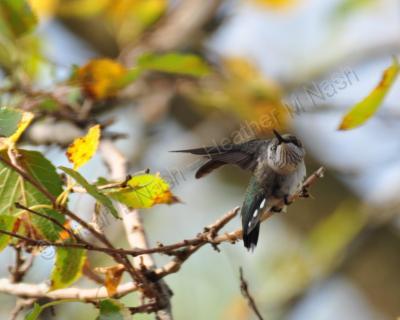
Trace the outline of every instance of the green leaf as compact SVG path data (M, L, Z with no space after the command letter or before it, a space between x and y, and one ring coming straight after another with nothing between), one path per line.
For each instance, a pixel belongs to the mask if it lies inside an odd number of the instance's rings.
M8 232L12 231L15 221L16 220L15 217L8 215L0 215L0 229ZM7 246L11 238L10 236L4 234L0 234L0 252Z
M384 72L381 80L377 87L363 100L350 109L347 113L343 118L338 130L347 130L355 128L362 125L374 115L378 110L387 94L391 88L395 81L398 75L400 70L400 66L398 60L395 58L393 58L393 62L391 66L387 68Z
M127 183L127 187L112 189L106 193L114 199L132 208L149 208L157 204L170 204L179 202L178 198L173 195L167 182L157 175L147 174L143 174L132 177Z
M139 57L137 64L139 68L145 70L160 71L169 73L173 73L185 75L197 76L199 77L204 76L210 73L210 69L208 65L198 56L191 54L187 54L171 53L162 55L158 54L147 53Z
M127 71L120 79L116 81L114 86L119 89L121 89L128 85L132 83L141 75L142 71L140 68L134 68L127 70Z
M22 113L16 109L12 108L3 107L1 108L0 109L0 137L8 137L15 133L18 129L18 125L22 118Z
M70 176L78 183L92 196L100 203L108 209L115 218L119 218L119 215L112 202L108 197L100 192L95 185L90 184L80 173L70 168L69 168L61 166L59 168L63 171Z
M39 304L35 303L34 304L33 309L25 316L25 320L34 320L38 319L39 316L43 309Z
M104 300L100 301L99 306L99 316L95 319L98 320L129 320L132 318L130 313L128 309L120 301L112 299L106 299L108 300Z
M26 0L0 0L0 32L4 35L9 38L17 38L33 30L37 23L37 18L36 18Z
M82 302L82 300L76 299L61 299L63 300L58 300L47 303L43 305L38 305L40 304L35 303L32 310L25 316L25 320L37 320L42 311L46 308L57 305L62 303L71 302Z
M85 262L86 258L86 250L82 249L71 248L67 248L59 247L56 251L56 260L55 265L52 272L51 279L52 283L51 290L53 290L67 287L77 280L78 280L81 275L83 266Z
M63 191L62 186L62 181L59 175L57 174L56 169L50 161L43 156L40 152L34 151L22 150L18 150L21 156L18 160L23 167L28 171L28 173L54 196L56 197L60 195Z
M45 205L52 206L52 202L31 184L23 179L20 175L11 168L0 161L0 215L13 215L20 214L23 210L15 208L15 201L29 208L40 205ZM21 167L29 174L40 184L56 197L62 192L62 182L54 167L41 153L34 151L18 150L19 156L18 161ZM52 241L59 239L59 234L62 229L47 219L34 215L30 215L30 220L32 224L43 237ZM65 221L65 217L54 210L45 208L34 209L41 213L49 215L56 219L63 224ZM9 159L6 151L1 151L0 156L2 158Z

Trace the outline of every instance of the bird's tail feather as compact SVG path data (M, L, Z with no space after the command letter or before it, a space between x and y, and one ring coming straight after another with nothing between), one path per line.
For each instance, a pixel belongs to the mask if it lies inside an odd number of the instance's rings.
M264 209L266 205L265 195L265 191L257 181L255 177L252 177L251 179L245 195L245 199L241 209L243 236L244 245L248 249L253 249L257 245L259 234L260 222L260 218Z
M248 233L243 233L243 239L244 245L248 250L253 251L256 246L258 242L260 225L260 222L258 222L254 228Z

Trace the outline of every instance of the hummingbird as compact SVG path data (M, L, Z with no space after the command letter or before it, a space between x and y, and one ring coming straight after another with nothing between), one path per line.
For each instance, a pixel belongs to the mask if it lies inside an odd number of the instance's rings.
M296 192L305 178L306 170L304 161L305 155L305 150L301 142L296 136L289 134L281 134L273 129L274 136L272 139L254 139L243 143L172 151L204 156L209 159L196 171L195 177L199 179L214 170L227 164L237 165L242 169L252 172L241 209L241 214L244 246L249 250L253 251L258 242L260 226L263 214L269 211L282 211L283 207L276 205L284 201L285 205L289 204L289 197Z

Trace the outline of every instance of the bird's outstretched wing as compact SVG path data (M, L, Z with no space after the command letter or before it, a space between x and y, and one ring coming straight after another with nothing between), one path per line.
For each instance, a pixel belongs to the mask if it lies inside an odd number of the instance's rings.
M240 144L232 144L221 146L207 147L183 150L176 150L170 152L179 152L205 156L210 159L200 167L196 173L195 177L200 178L214 170L226 164L234 164L245 170L253 171L257 164L256 160L262 148L266 147L268 144L268 140L256 139Z

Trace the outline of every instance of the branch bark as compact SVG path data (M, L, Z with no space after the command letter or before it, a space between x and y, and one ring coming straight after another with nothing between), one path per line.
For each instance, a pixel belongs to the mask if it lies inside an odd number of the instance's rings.
M0 279L0 292L7 293L16 296L35 298L47 298L55 300L66 299L94 300L109 298L107 290L105 286L101 286L97 288L93 288L89 289L72 287L64 289L49 291L50 287L44 283L37 284L19 283L14 283L8 279ZM116 297L123 296L139 289L135 282L128 282L117 286Z
M138 210L131 210L121 203L117 203L117 209L121 215L128 242L132 248L147 249L149 246L141 218ZM122 179L127 176L127 163L126 159L119 151L112 142L106 140L101 143L100 148L103 158L109 168L111 178L117 180ZM157 319L168 320L173 319L170 300L172 295L172 292L164 280L160 279L157 283L159 293L157 301L160 307L160 310L156 312ZM155 269L156 265L154 260L150 254L145 254L133 258L134 266L135 268L151 270Z

